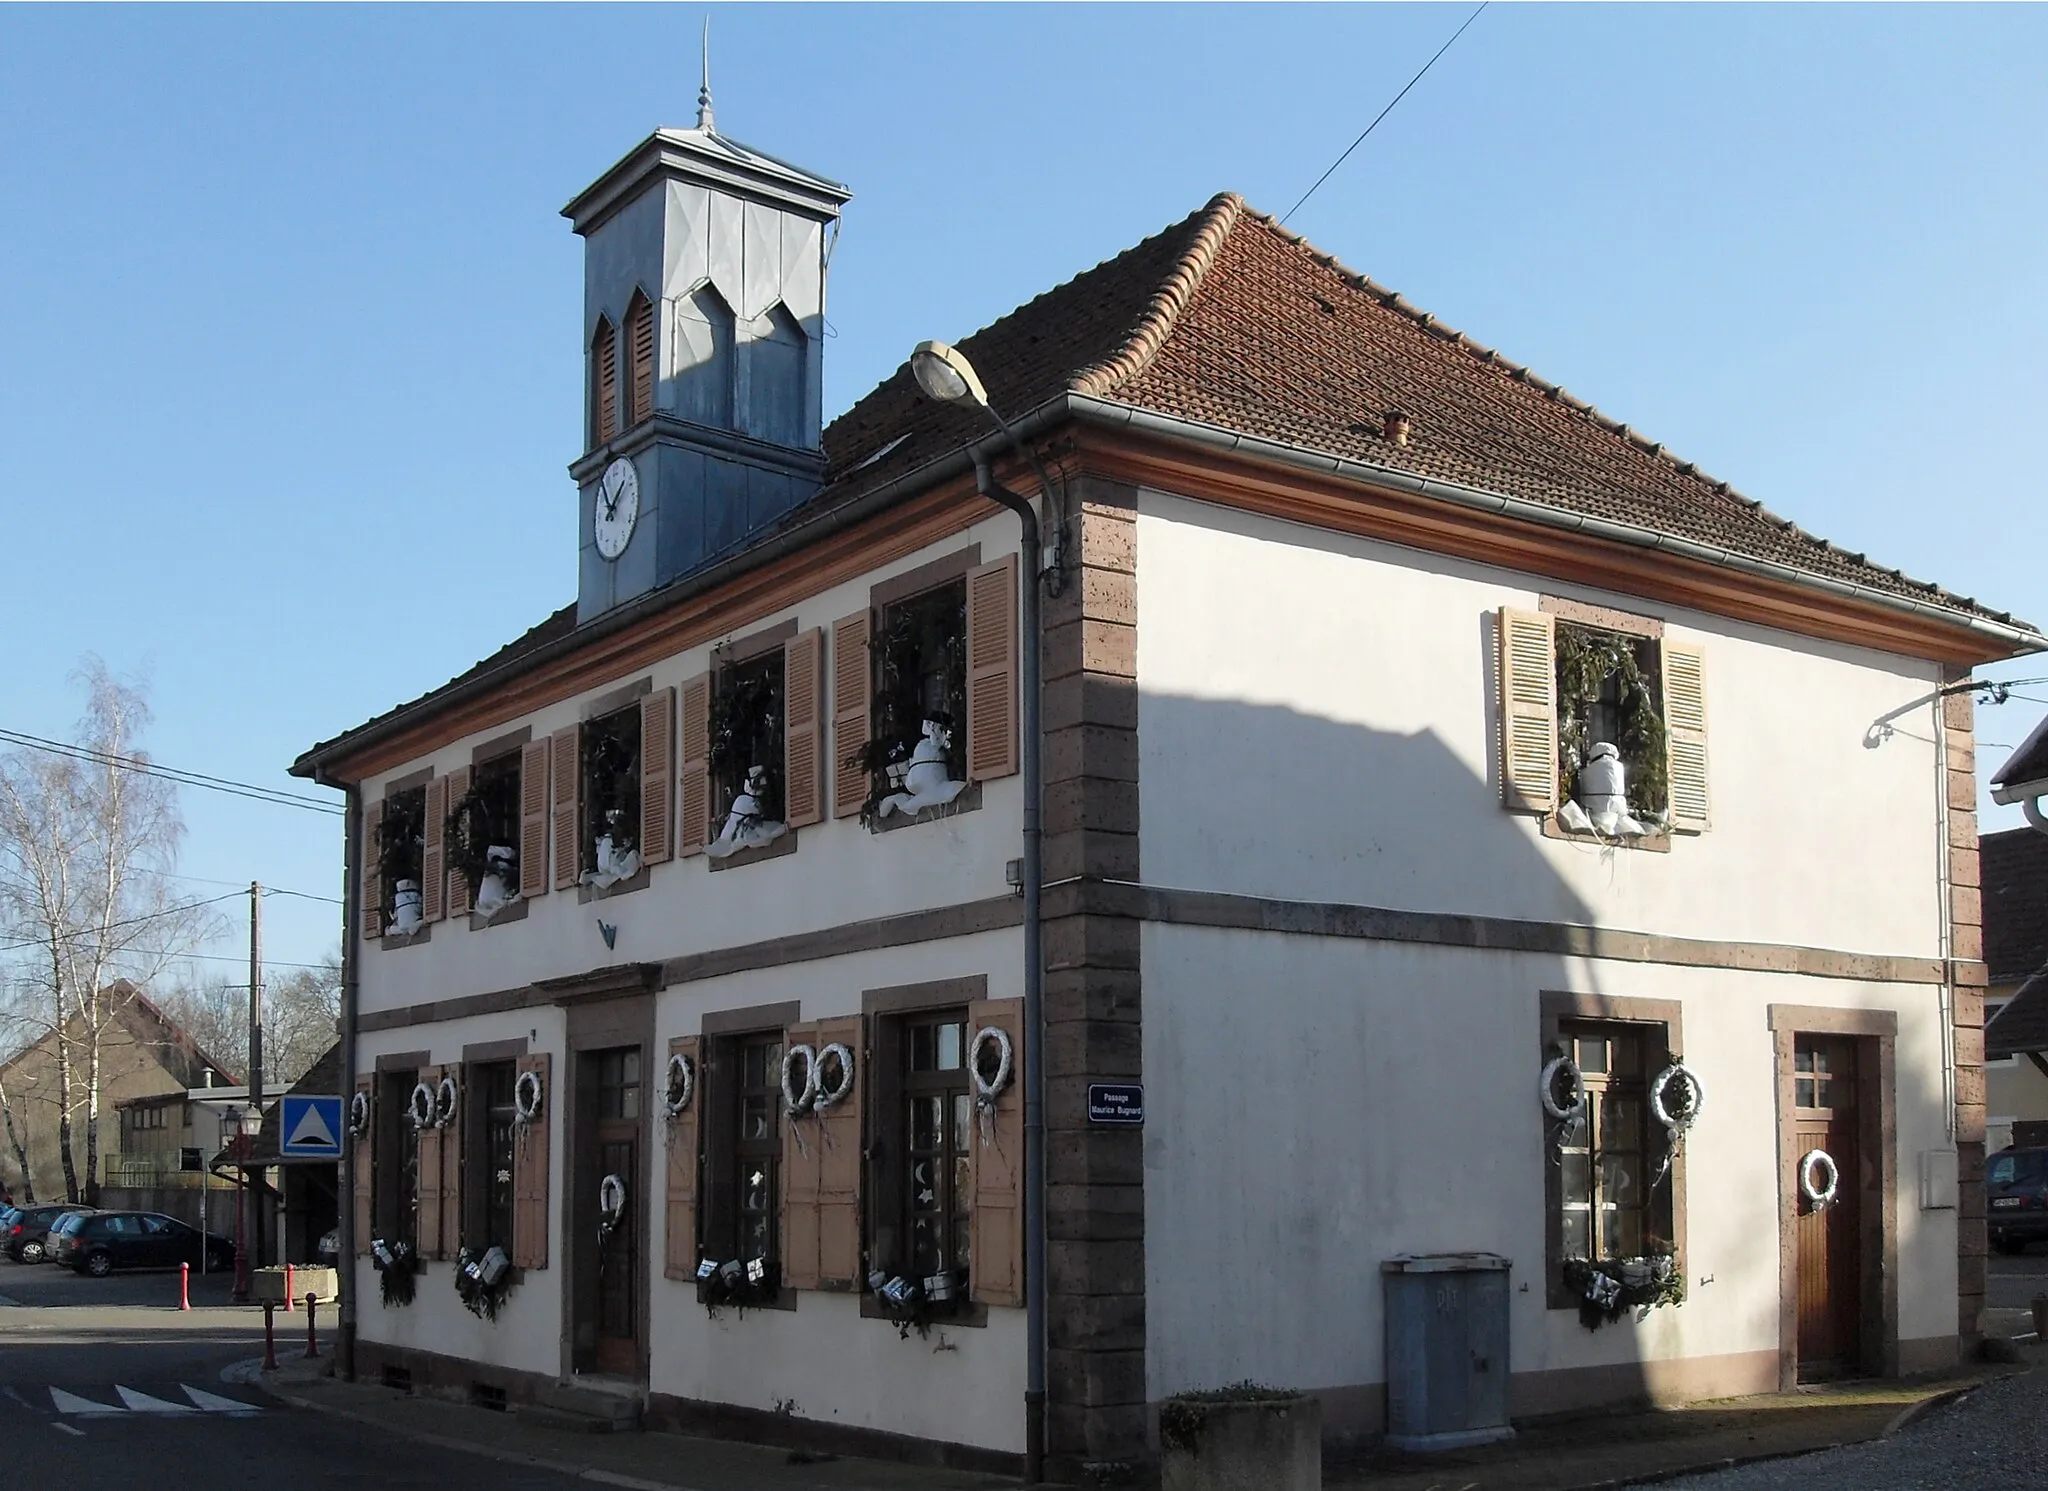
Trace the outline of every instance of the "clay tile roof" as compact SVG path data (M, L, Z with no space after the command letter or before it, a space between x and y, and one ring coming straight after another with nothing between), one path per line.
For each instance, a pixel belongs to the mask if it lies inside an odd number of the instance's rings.
M1979 844L1985 961L1992 985L2012 984L2048 968L2048 836L2028 826L1980 836Z
M1985 1048L1987 1059L2000 1059L2029 1052L2048 1052L2048 972L2030 978L1985 1028Z
M1565 513L1615 521L1955 612L2020 627L2011 618L1819 540L1571 394L1459 333L1225 193L1184 220L1029 302L961 342L997 406L1015 418L1063 394L1081 395L1528 501ZM823 431L827 485L781 524L786 528L908 476L989 433L982 414L922 399L905 364ZM573 605L437 691L310 751L293 770L307 774L313 756L499 668L575 628ZM1405 447L1383 438L1384 416L1396 408L1408 415L1411 433Z
M1995 786L2016 786L2048 779L2048 717L2044 717L2014 753L1991 778Z

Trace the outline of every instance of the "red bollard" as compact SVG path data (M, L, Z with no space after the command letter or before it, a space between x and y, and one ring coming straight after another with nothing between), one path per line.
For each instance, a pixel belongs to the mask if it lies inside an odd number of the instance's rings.
M317 1294L309 1292L305 1298L307 1321L307 1346L306 1357L311 1360L319 1356L315 1326L315 1308L317 1301Z
M266 1301L263 1306L265 1318L265 1349L262 1370L275 1371L278 1365L275 1354L274 1333L274 1304Z
M294 1281L293 1266L288 1260L285 1266L285 1307L288 1313L295 1309Z
M189 1299L189 1263L180 1263L180 1303L179 1308L182 1312L191 1310Z

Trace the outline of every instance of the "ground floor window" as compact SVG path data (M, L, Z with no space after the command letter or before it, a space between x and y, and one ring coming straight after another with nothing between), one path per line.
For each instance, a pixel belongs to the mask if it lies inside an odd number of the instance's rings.
M468 1124L465 1136L463 1192L470 1212L463 1219L463 1242L478 1254L495 1245L512 1254L514 1244L515 1108L515 1064L510 1060L474 1064L468 1073Z
M1569 1022L1561 1030L1566 1053L1576 1062L1586 1090L1581 1117L1562 1134L1558 1149L1561 1248L1565 1258L1591 1259L1639 1257L1654 1250L1653 1243L1668 1242L1668 1178L1655 1174L1662 1157L1660 1137L1650 1134L1647 1081L1662 1064L1661 1028L1594 1022Z
M373 1237L389 1243L403 1242L416 1249L418 1240L419 1161L417 1135L407 1119L417 1073L408 1071L379 1073L372 1148L373 1206Z
M901 1223L906 1255L902 1263L920 1280L951 1271L963 1282L970 1264L969 1208L972 1194L972 1105L966 1057L967 1023L963 1012L908 1017L901 1044L908 1063L903 1075Z

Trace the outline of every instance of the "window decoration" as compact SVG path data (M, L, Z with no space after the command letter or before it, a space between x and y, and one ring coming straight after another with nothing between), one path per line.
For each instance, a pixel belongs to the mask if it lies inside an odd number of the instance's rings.
M1652 1117L1667 1130L1668 1139L1660 1165L1651 1182L1653 1187L1662 1182L1693 1124L1697 1121L1704 1104L1704 1088L1698 1077L1680 1060L1675 1058L1650 1082L1649 1095Z
M1665 827L1669 798L1669 743L1660 703L1662 692L1657 641L1563 621L1555 625L1558 726L1559 823L1568 830L1636 838Z
M783 652L777 648L757 658L720 668L710 704L708 762L725 816L718 836L703 850L707 856L719 860L745 849L764 847L787 833L784 815L784 685Z
M370 1249L373 1265L378 1273L381 1302L387 1307L408 1307L415 1299L417 1277L421 1269L421 1260L411 1245L402 1240L390 1242L380 1238L373 1241Z
M1580 1322L1592 1331L1604 1324L1615 1322L1631 1309L1638 1311L1638 1319L1646 1318L1649 1310L1658 1306L1683 1304L1685 1297L1684 1279L1670 1253L1608 1260L1567 1259L1562 1271L1566 1286L1580 1299Z
M465 1309L479 1318L494 1322L516 1279L509 1257L502 1247L493 1245L479 1252L465 1245L458 1250L454 1275L454 1287Z
M801 1116L811 1111L818 1098L820 1085L816 1050L808 1044L791 1044L784 1053L781 1068L781 1088L786 1112L793 1117Z
M1836 1163L1826 1151L1817 1148L1808 1151L1799 1161L1798 1172L1801 1193L1814 1211L1826 1210L1838 1197L1840 1177Z
M541 1118L545 1095L545 1086L540 1072L530 1068L519 1073L514 1090L515 1122L522 1130L535 1124Z
M456 1122L458 1107L458 1089L455 1077L444 1075L434 1090L431 1124L435 1129L446 1129Z
M1575 1136L1586 1115L1587 1090L1583 1075L1575 1061L1567 1054L1558 1052L1544 1065L1539 1083L1539 1095L1545 1111L1553 1121L1550 1133L1549 1148L1553 1163L1561 1163L1564 1148Z
M407 1111L408 1122L415 1131L421 1131L435 1126L436 1093L422 1080L416 1083L411 1093Z
M699 1288L699 1300L714 1319L723 1307L736 1307L744 1317L746 1308L763 1306L775 1301L779 1291L778 1270L774 1260L763 1255L748 1258L719 1261L707 1256L700 1261L695 1275Z
M361 1138L369 1132L371 1117L369 1094L360 1089L351 1096L348 1119L348 1130L350 1138Z
M601 1245L623 1220L628 1200L627 1187L622 1177L614 1172L603 1176L599 1190L599 1234Z
M676 1052L670 1056L667 1067L664 1094L664 1111L666 1116L672 1119L680 1116L688 1107L694 1094L695 1082L694 1064L686 1053Z
M855 1060L852 1050L844 1043L832 1042L823 1046L818 1055L815 1067L816 1094L813 1105L817 1111L829 1110L845 1100L853 1091L855 1079Z
M582 832L582 882L601 890L633 877L641 867L638 838L640 829L641 713L635 705L584 724L580 732L584 817Z
M970 1042L968 1062L975 1090L975 1106L980 1122L983 1143L994 1143L994 1121L998 1099L1012 1081L1014 1069L1014 1048L1009 1032L1000 1026L990 1025L979 1029Z
M883 607L869 644L873 688L868 738L847 763L869 777L869 791L860 811L860 822L869 828L893 812L915 813L956 799L967 778L965 744L955 725L967 716L966 585L962 579Z
M520 897L521 763L516 751L477 766L470 789L452 804L447 814L443 841L447 867L473 889L471 910L488 919Z
M427 792L424 785L386 797L378 844L380 876L386 900L382 908L385 934L409 939L425 926L422 894Z

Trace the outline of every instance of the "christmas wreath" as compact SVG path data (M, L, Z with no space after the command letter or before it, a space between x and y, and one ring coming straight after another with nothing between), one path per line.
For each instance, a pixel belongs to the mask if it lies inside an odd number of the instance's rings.
M687 1109L694 1093L694 1067L687 1053L677 1052L670 1056L667 1067L664 1094L664 1112L667 1117L675 1118Z

